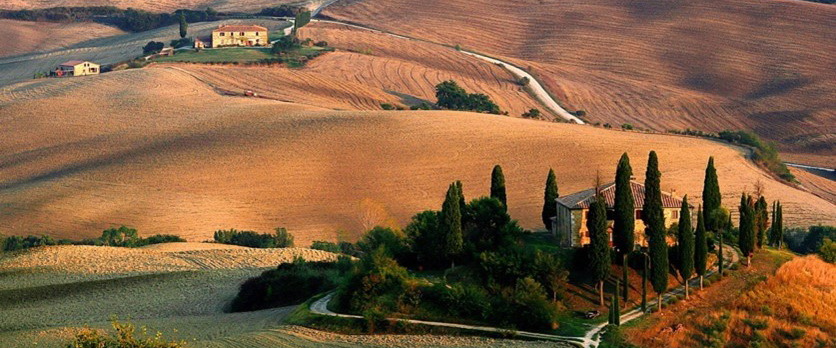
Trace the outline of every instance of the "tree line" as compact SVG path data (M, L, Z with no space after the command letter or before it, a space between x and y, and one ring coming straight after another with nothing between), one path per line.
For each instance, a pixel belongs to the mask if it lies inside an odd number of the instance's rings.
M11 236L0 239L2 246L2 250L8 252L42 246L65 245L88 245L101 246L132 247L140 247L153 244L176 242L186 242L186 240L178 236L169 234L158 234L146 237L139 237L136 229L124 226L117 228L112 228L104 230L101 236L97 238L79 240L63 239L55 239L47 235L39 235L41 236L30 235L25 237L21 236Z

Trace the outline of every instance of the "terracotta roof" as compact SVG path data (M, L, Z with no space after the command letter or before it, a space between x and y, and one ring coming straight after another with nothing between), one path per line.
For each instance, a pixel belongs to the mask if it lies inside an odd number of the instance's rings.
M74 66L80 64L85 63L85 61L77 60L71 60L60 64L60 66Z
M558 198L557 202L571 209L588 209L595 198L595 188L589 189ZM635 181L630 181L634 202L634 206L637 210L642 208L644 201L645 186ZM608 209L614 208L615 202L615 183L613 182L601 186L601 193L606 203ZM671 194L663 191L662 194L662 202L663 208L677 208L681 207L682 201Z
M255 25L222 25L217 28L212 32L244 32L263 31L267 31L266 27Z

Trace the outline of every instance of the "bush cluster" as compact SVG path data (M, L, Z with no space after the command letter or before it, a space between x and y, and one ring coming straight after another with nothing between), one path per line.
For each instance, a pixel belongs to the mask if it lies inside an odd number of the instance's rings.
M251 278L241 284L237 295L230 305L230 310L234 312L249 311L292 305L303 302L314 294L324 292L336 288L340 272L346 272L350 267L351 261L346 258L342 258L337 262L307 262L300 258L291 263L280 264L276 269L264 271L260 276Z
M257 248L280 248L293 247L294 236L287 232L286 228L276 228L273 234L266 233L262 234L252 231L239 231L234 229L224 230L219 230L214 233L214 241L218 243L229 244Z
M120 323L114 319L112 326L115 332L111 334L88 328L83 329L77 333L67 348L183 348L187 346L186 341L176 341L166 340L160 332L152 336L148 336L142 327L143 337L137 337L135 333L137 328L132 324L128 323Z
M478 93L469 94L454 81L450 80L441 83L436 86L436 96L438 100L437 105L442 108L453 110L482 112L484 113L499 114L501 113L499 108L487 95Z
M2 251L12 251L41 246L62 245L87 245L106 246L129 247L140 247L153 244L176 242L186 242L186 240L176 235L158 234L143 238L138 237L136 229L120 226L122 227L104 230L101 237L93 239L76 240L62 239L57 241L51 237L46 235L37 236L31 235L25 237L17 236L10 236L2 240Z
M777 151L772 143L763 141L754 133L742 130L736 131L725 130L718 133L718 138L726 141L750 146L754 148L754 160L759 161L771 171L777 174L783 179L789 181L795 181L795 177L790 172L784 163L780 159Z

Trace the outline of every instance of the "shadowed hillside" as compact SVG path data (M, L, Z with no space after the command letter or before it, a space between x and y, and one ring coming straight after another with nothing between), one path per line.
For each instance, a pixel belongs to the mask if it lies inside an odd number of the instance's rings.
M549 166L555 169L562 195L592 186L597 169L606 178L613 178L616 163L623 150L628 148L641 181L648 150L655 149L660 155L663 188L695 198L701 193L705 161L714 154L726 204L734 207L741 190L751 189L757 179L765 181L767 198L780 198L785 204L785 224L836 223L836 205L774 181L741 156L739 150L710 141L686 137L632 133L490 115L440 111L422 112L400 111L384 112L334 111L261 99L222 97L190 74L171 68L120 71L88 78L34 81L4 89L0 101L0 202L4 234L49 233L61 237L97 236L108 226L124 224L134 226L143 234L176 233L192 241L209 240L215 230L225 228L252 229L265 233L280 225L295 234L298 245L306 245L315 239L336 240L338 230L348 231L341 236L352 239L366 226L393 220L402 225L419 210L439 208L448 183L462 179L468 200L488 193L490 168L499 162L505 168L510 213L528 228L540 229L543 186Z
M541 78L551 92L572 110L585 109L591 121L617 125L627 123L658 130L696 128L708 131L743 128L751 129L767 139L776 141L792 161L833 166L835 156L833 124L836 120L836 59L832 53L836 50L836 7L803 1L771 0L672 1L666 0L632 1L606 0L582 1L528 0L524 1L464 0L366 0L340 2L325 10L325 15L420 38L508 58Z

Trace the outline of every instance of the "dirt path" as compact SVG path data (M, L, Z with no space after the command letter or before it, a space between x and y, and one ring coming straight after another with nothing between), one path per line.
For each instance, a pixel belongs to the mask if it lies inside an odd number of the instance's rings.
M509 330L492 327L478 326L450 323L418 320L406 319L388 319L407 323L433 326L454 328L487 332L502 333L507 333ZM538 333L522 331L515 331L514 334L521 337L562 342L572 346L587 346L581 342L581 338L577 337L562 336ZM311 304L310 309L312 313L323 315L346 318L362 319L362 316L336 313L328 309L327 305L334 293L330 293Z

